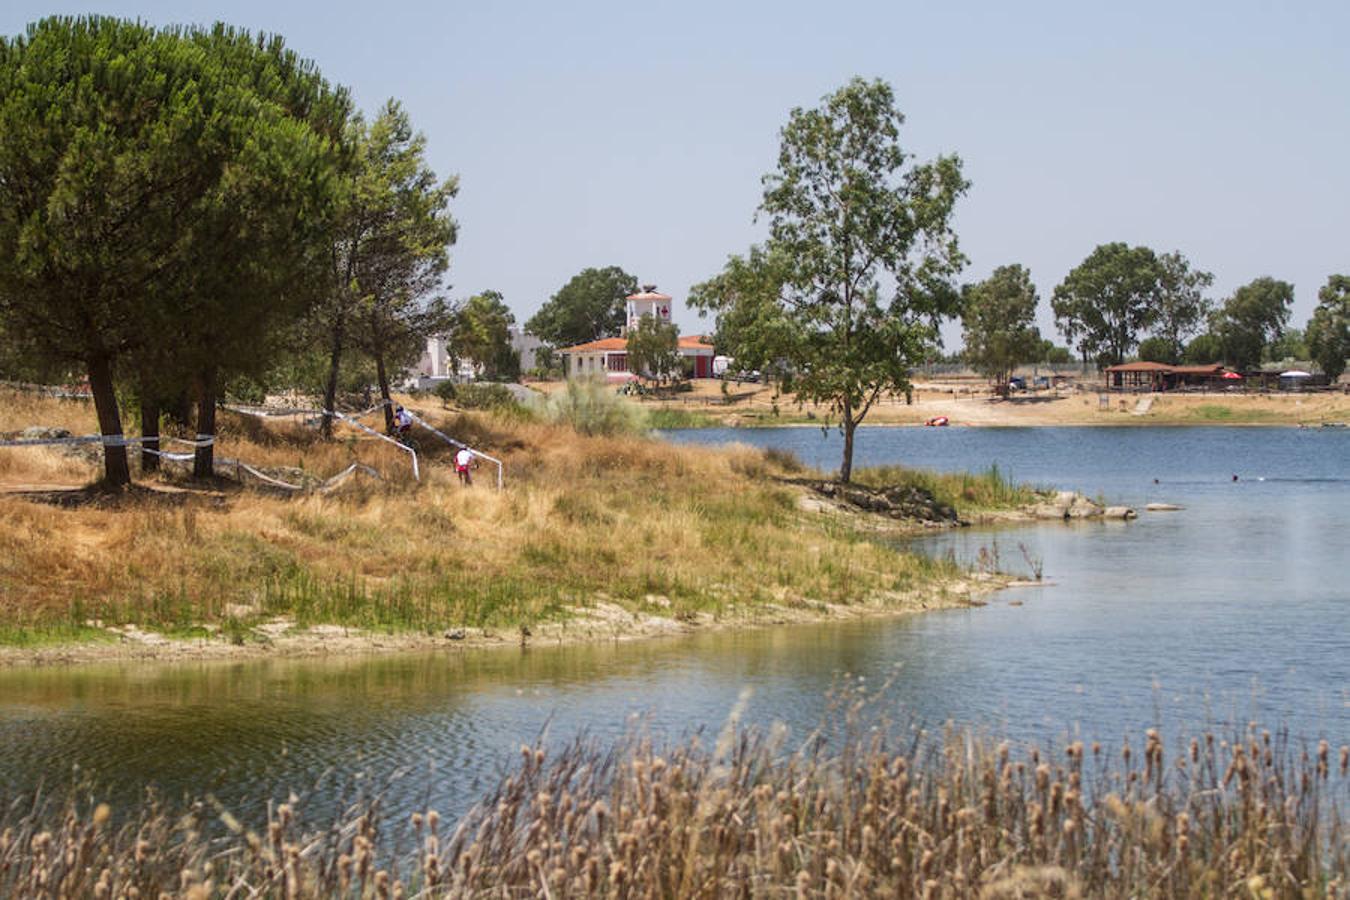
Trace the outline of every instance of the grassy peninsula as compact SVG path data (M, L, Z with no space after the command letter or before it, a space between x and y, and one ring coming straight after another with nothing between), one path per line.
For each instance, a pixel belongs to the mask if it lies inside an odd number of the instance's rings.
M266 422L222 410L219 454L291 479L328 477L358 460L382 476L360 476L330 494L287 495L223 478L202 486L174 473L144 478L128 493L79 489L97 475L98 448L29 448L0 450L0 642L11 659L73 642L161 656L183 647L327 652L369 634L425 642L626 636L729 622L772 622L865 611L923 609L969 602L969 576L948 564L908 554L875 541L876 522L812 499L805 470L791 456L742 447L717 449L677 446L636 433L591 434L518 408L468 412L422 397L407 402L439 428L504 460L507 486L498 492L486 467L470 489L458 484L449 466L449 446L422 439L422 481L414 482L406 457L385 443L354 434L327 443L301 422ZM884 474L888 484L911 479L962 512L1027 503L1031 495L991 475L949 477L893 471ZM37 424L83 434L95 431L90 405L6 391L0 433L16 434Z

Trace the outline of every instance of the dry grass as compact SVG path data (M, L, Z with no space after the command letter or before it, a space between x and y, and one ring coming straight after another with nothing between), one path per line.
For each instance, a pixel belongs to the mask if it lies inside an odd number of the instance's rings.
M119 816L95 802L13 804L0 815L0 891L16 896L468 897L923 897L1344 897L1350 880L1350 842L1340 816L1350 783L1350 747L1300 747L1253 726L1228 740L1206 733L1168 749L1152 729L1143 736L1142 752L1127 745L1113 752L1075 742L1055 751L992 746L958 733L940 741L878 721L871 706L856 695L839 698L835 719L794 750L781 733L727 726L711 746L700 738L661 747L638 735L611 747L583 739L561 749L522 746L519 765L459 823L444 823L429 809L391 826L375 801L358 802L332 825L303 822L304 803L294 796L260 823L242 823L202 802L176 818L151 805Z
M474 414L437 414L434 401L423 412L449 433L505 459L508 489L495 491L486 467L471 490L460 487L446 464L450 450L425 438L423 483L413 483L405 455L377 440L348 438L322 443L310 428L222 414L218 453L260 466L301 468L323 478L358 460L385 473L382 481L361 480L337 495L285 497L222 485L220 491L139 492L66 508L12 496L0 498L0 642L39 640L43 629L68 629L92 620L172 631L208 624L235 629L285 615L304 624L333 623L376 629L438 630L453 626L512 626L562 618L599 601L678 618L704 612L716 616L769 603L792 607L818 603L903 602L916 588L956 576L951 567L878 546L827 517L799 510L796 490L773 477L792 468L792 460L746 448L701 449L630 436L585 436L561 426ZM56 451L0 450L9 484L89 477L95 470ZM10 428L51 422L49 399L10 417ZM93 431L91 409L65 426L78 434Z

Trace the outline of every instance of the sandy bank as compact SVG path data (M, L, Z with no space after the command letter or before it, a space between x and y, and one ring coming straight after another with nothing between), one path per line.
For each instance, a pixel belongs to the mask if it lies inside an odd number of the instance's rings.
M922 595L889 593L852 604L805 602L790 605L737 606L719 616L703 613L676 618L652 612L634 612L600 598L593 606L573 609L566 619L515 630L484 628L450 628L438 633L379 633L329 624L303 628L282 617L257 626L257 638L236 644L212 628L212 635L185 640L129 626L107 629L107 639L32 648L0 647L0 666L41 666L115 662L238 661L268 657L296 658L446 650L468 651L511 646L550 646L657 639L732 629L747 629L901 616L927 611L982 606L990 593L1020 583L1004 576L975 574ZM664 598L652 597L649 605L659 609Z
M1005 400L992 397L981 385L917 383L911 401L892 398L878 402L865 421L865 425L919 425L936 416L947 416L953 426L1016 427L1106 425L1319 425L1324 422L1350 422L1350 395L1343 393L1310 393L1110 394L1104 407L1097 392L1091 390L1029 393ZM721 424L744 427L769 426L781 424L822 424L829 420L829 408L809 404L799 406L791 395L774 398L771 387L756 384L730 385L724 396L717 381L696 382L695 391L661 400L642 398L644 408L668 408L702 416Z

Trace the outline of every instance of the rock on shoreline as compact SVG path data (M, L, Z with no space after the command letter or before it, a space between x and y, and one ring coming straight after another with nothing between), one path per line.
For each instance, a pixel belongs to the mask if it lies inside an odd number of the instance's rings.
M1034 505L1029 511L1033 518L1045 520L1072 520L1096 518L1126 520L1137 518L1137 513L1133 508L1125 506L1102 506L1075 491L1061 491L1051 500Z

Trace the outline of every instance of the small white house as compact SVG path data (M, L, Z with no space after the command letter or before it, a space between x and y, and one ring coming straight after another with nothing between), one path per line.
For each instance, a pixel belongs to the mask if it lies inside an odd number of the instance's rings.
M626 333L635 328L643 315L651 315L664 323L671 320L673 302L670 296L656 292L654 285L645 285L642 291L626 298L627 324L621 336L605 338L558 350L565 362L564 370L568 378L591 377L603 377L611 381L634 381L638 376L629 370ZM711 341L703 335L680 336L677 345L678 352L695 378L708 378L714 375L713 361L714 351Z

